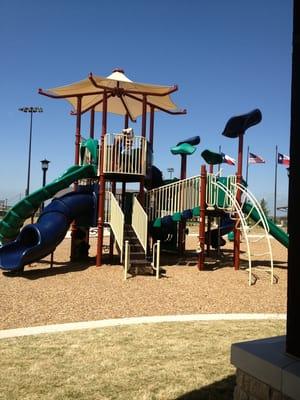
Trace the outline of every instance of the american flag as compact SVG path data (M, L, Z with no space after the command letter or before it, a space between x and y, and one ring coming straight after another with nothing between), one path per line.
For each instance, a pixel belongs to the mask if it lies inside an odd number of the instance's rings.
M255 154L250 152L249 154L249 158L248 160L249 164L265 163L265 160L261 157Z
M279 153L278 154L278 164L281 164L287 166L285 167L289 167L290 165L290 157L286 155Z
M223 158L223 163L226 163L230 165L235 165L236 162L235 159L234 159L228 155L227 155L223 153L221 153L221 154Z

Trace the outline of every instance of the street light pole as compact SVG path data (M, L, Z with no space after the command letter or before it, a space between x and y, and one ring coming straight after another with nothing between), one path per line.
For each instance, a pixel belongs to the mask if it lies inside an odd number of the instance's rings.
M41 162L41 166L43 173L43 177L42 186L44 187L46 184L46 175L50 161L46 159L44 159L39 162ZM41 211L45 210L44 209L44 201L41 205Z
M172 179L172 175L174 171L174 168L170 167L171 168L167 168L167 172L168 171L170 175L170 179Z
M25 197L29 195L30 185L30 180L31 160L31 154L32 134L32 127L33 113L35 113L39 112L39 113L43 112L43 109L40 107L23 107L18 110L27 113L29 112L30 114L30 122L29 141L28 161L27 178L27 184L25 193Z

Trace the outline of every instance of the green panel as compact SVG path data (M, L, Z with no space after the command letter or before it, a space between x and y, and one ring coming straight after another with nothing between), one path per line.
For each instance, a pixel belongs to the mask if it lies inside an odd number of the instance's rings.
M175 146L171 148L171 153L175 155L180 154L190 155L194 153L196 149L196 147L191 145L188 143L182 143L181 145Z
M194 208L193 208L192 212L194 217L196 217L200 216L200 207L198 206Z
M229 198L226 202L225 200L226 194L224 190L220 188L216 188L217 202L217 207L223 208L224 207L229 207L230 205ZM228 183L228 178L226 177L220 177L216 180L219 182L220 182L227 187Z
M217 165L222 163L223 161L223 157L220 153L216 153L206 149L201 154L201 155L206 162L208 164L213 165Z
M180 222L181 220L181 212L176 212L176 213L172 215L172 220L175 222Z
M227 236L229 241L232 242L234 241L234 232L232 231L230 232L229 232Z
M157 228L161 228L161 218L156 218L153 224L153 227Z
M17 236L21 227L26 219L30 217L38 208L42 203L50 198L59 191L67 187L72 183L77 180L85 178L90 178L96 176L96 171L95 166L89 165L80 166L76 165L69 168L64 174L47 185L30 194L11 208L0 222L0 241L7 239L12 239Z
M81 153L83 157L85 150L87 150L90 152L92 160L95 165L97 165L98 157L98 140L90 138L83 141L80 146L81 148Z

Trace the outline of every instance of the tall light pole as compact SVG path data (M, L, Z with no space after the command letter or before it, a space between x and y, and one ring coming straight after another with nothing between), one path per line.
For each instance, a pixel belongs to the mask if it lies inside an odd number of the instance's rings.
M30 113L30 123L29 142L28 162L27 179L27 184L25 194L26 197L29 193L30 185L30 179L31 159L31 153L32 133L32 125L33 113L35 113L39 112L39 113L43 112L43 109L40 107L23 107L18 110L26 113Z

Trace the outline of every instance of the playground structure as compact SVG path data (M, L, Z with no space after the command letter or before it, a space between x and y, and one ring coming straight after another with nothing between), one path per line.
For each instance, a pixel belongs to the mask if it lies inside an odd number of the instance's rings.
M269 233L284 245L288 247L288 236L274 224L266 218L258 202L242 181L243 136L246 130L260 122L262 114L257 109L247 114L231 118L226 125L222 135L232 138L239 138L237 175L225 177L209 172L202 166L200 175L186 178L187 156L193 154L201 140L197 136L180 142L171 149L171 153L181 155L181 170L180 179L167 183L163 181L160 171L152 165L154 141L154 112L161 111L173 115L185 114L186 110L178 110L169 95L177 90L177 86L162 86L134 83L127 78L122 70L117 69L107 78L90 75L88 79L73 84L39 92L49 97L66 99L73 105L76 118L75 147L75 165L69 168L61 177L29 195L11 208L0 223L0 239L2 243L0 250L0 268L10 271L22 271L26 265L39 260L54 251L57 246L64 238L71 224L71 261L87 260L89 247L89 227L98 227L96 266L103 265L103 231L105 225L110 228L109 256L112 257L115 243L121 262L125 267L125 278L130 270L150 267L159 278L159 263L160 249L171 240L181 256L184 252L185 222L194 217L199 218L199 243L198 268L203 271L205 259L205 242L220 248L222 236L234 229L234 268L239 269L240 242L242 233L247 248L250 285L252 276L251 241L249 237L249 219L255 221L251 228L260 225L264 231L260 239L266 242L266 253L270 261L271 284L273 281L273 263ZM43 211L36 224L28 224L20 231L24 221L36 211L40 204L73 183L74 191L52 201ZM124 115L124 126L120 133L113 134L107 132L107 116L109 112ZM81 139L81 116L90 111L90 138ZM202 153L204 159L211 166L222 162L222 155L208 151ZM100 141L94 139L95 121L95 112L102 112L102 128ZM138 116L142 116L141 135L135 135L129 125L129 119L134 123ZM134 195L126 190L126 183L135 183L139 185L138 193ZM218 218L218 227L212 231L209 226L211 218ZM147 114L149 114L149 131L147 136ZM121 193L117 194L117 185L121 186Z

